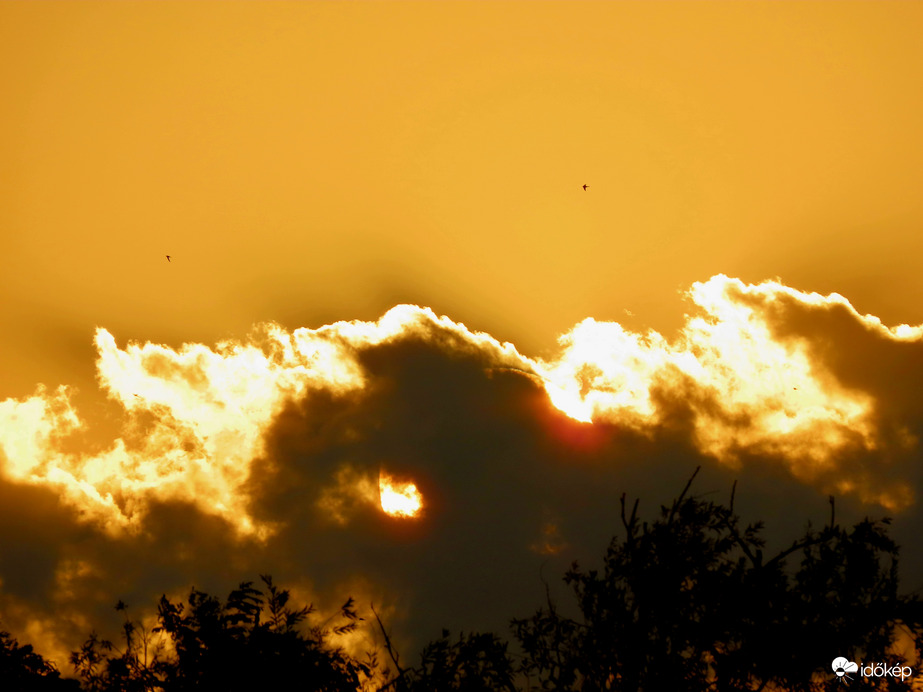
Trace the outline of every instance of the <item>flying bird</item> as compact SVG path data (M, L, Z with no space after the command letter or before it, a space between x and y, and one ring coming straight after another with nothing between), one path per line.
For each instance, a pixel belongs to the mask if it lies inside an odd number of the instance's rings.
M586 191L588 187L587 183L586 185L585 183L582 187L584 191Z
M166 255L166 259L168 260L169 263L171 261L171 257L170 255Z

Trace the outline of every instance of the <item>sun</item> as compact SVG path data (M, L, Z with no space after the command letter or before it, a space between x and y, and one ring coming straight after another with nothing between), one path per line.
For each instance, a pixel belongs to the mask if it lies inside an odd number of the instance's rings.
M383 473L379 477L380 499L381 507L385 513L393 517L402 518L414 518L419 516L423 506L422 496L415 484L409 482L405 483L395 482L391 476Z

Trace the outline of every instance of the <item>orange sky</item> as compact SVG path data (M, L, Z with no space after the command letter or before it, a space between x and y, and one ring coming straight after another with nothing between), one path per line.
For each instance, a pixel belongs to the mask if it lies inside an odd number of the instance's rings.
M0 3L0 247L5 265L0 277L0 396L25 396L37 382L93 385L93 328L103 325L118 337L176 344L242 335L255 323L274 319L289 327L321 325L334 319L376 318L396 302L422 303L537 355L586 315L668 330L679 325L683 309L676 292L719 271L751 282L777 276L798 289L839 292L889 323L922 321L923 196L923 97L918 86L923 63L923 5L916 3L103 3Z
M725 492L739 479L741 506L784 532L828 512L827 493L836 493L838 518L893 512L898 543L912 543L922 531L923 325L923 238L923 41L923 2L172 3L0 2L0 613L3 626L62 661L91 623L106 623L116 597L142 605L155 594L214 588L262 573L288 575L319 599L341 589L389 608L404 635L505 626L546 594L539 579L606 546L620 493L644 497L649 509L673 496L699 464L703 492ZM923 579L923 555L909 553L903 564L913 588ZM397 519L381 511L409 504L415 519Z

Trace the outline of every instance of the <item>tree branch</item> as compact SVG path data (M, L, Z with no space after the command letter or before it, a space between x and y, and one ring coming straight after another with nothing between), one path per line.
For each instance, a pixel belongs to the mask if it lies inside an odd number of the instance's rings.
M674 502L668 517L668 523L672 523L676 511L682 503L695 478L701 469L701 464L695 470L687 482L683 490L679 496Z
M394 649L390 638L383 624L379 615L375 609L373 604L369 604L375 617L385 641L386 649L398 672L398 677L381 688L383 690L392 685L406 674L406 669L402 668L399 662L399 656Z

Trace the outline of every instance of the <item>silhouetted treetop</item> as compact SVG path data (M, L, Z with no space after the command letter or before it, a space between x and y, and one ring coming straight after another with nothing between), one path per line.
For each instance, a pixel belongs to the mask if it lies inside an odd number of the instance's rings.
M810 527L783 550L768 552L761 522L744 524L734 510L734 489L728 506L688 495L695 473L683 492L650 522L639 518L639 503L621 499L621 529L609 545L600 568L586 570L575 562L563 577L575 604L563 609L551 599L529 618L512 620L513 646L491 633L444 634L424 647L417 666L402 665L389 634L373 609L395 672L378 665L374 648L357 658L336 645L337 637L354 631L361 619L351 598L326 623L312 626L313 605L293 606L289 591L277 588L268 576L238 585L224 600L193 588L185 602L161 597L155 626L149 630L128 616L128 607L120 600L115 608L125 617L118 646L94 634L71 656L75 671L87 692L164 692L302 689L317 692L504 692L546 690L561 692L755 692L784 689L790 692L819 692L840 684L830 665L835 658L892 666L920 656L923 608L915 595L902 595L898 589L898 548L887 532L889 520L864 520L848 528L837 524L833 499L829 522L819 530ZM0 634L0 681L5 689L66 689L52 666L4 632ZM855 689L909 690L919 670L909 679L861 679ZM899 634L904 640L904 651L894 645Z
M565 576L579 607L580 618L565 618L552 601L530 618L513 620L513 630L525 654L522 670L548 690L760 690L777 686L794 691L823 690L832 674L830 663L838 654L883 662L900 660L890 647L898 629L904 629L919 643L922 619L917 597L897 595L897 547L886 534L886 522L864 521L847 530L832 522L818 532L809 527L805 535L777 554L765 557L762 521L743 526L731 507L686 496L690 485L652 524L639 521L637 501L629 513L623 495L621 512L624 534L610 542L602 570L584 571L575 563ZM888 689L910 689L892 681Z
M330 643L332 638L352 631L360 619L350 598L340 609L335 620L322 626L306 626L314 606L290 607L290 592L276 587L269 576L262 576L263 589L256 588L253 582L243 582L223 601L193 588L186 603L175 603L163 595L158 606L158 625L147 632L127 618L123 631L126 647L120 652L110 643L91 635L80 651L73 654L75 669L88 690L104 692L119 690L163 690L169 692L184 692L188 690L236 690L286 689L297 683L298 688L327 692L356 690L371 677L377 664L372 654L360 661Z
M491 633L460 634L457 640L451 640L449 630L443 630L441 637L430 643L422 650L420 666L404 671L400 671L400 675L387 687L393 687L396 692L481 692L487 690L515 692L514 678L515 670L513 662L507 652L508 645Z
M6 631L0 631L0 690L34 690L38 692L76 691L80 689L77 681L62 679L56 667L34 651L31 645L22 645Z

